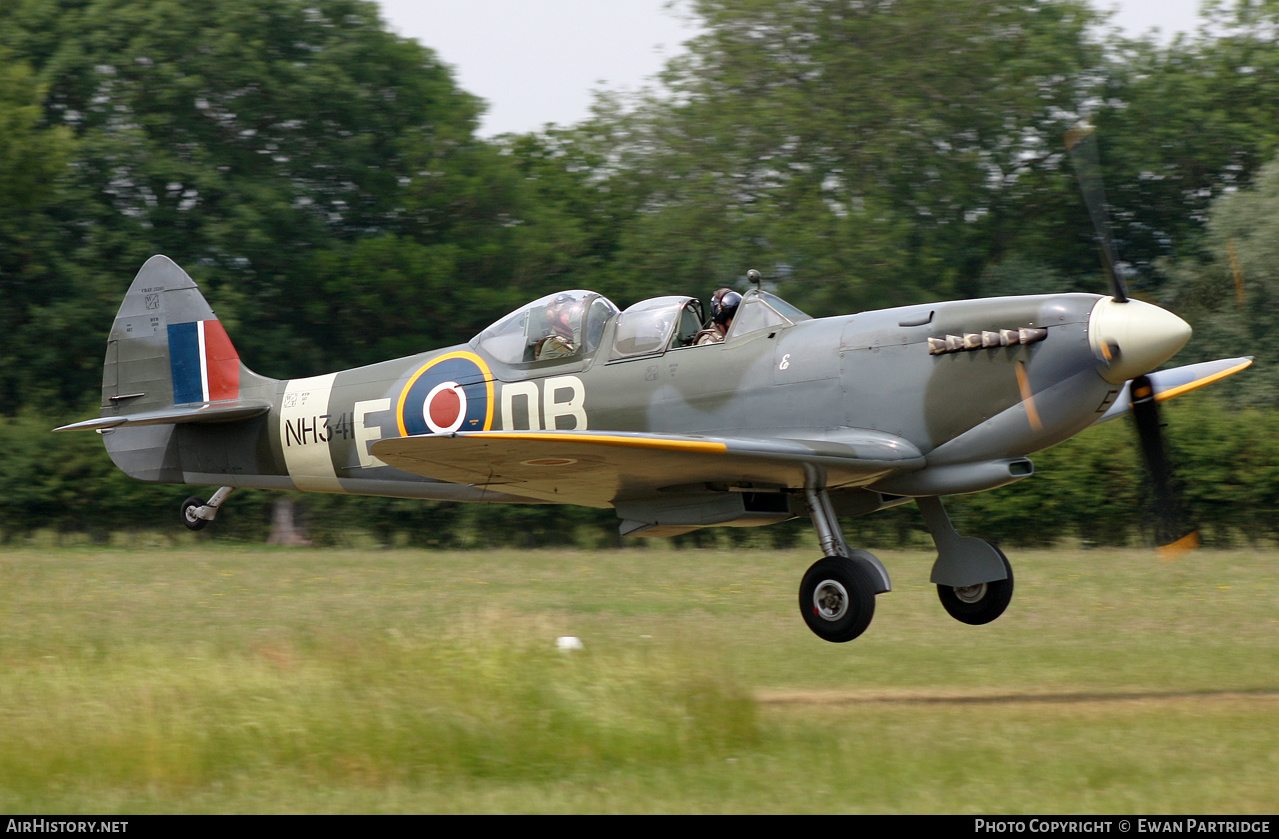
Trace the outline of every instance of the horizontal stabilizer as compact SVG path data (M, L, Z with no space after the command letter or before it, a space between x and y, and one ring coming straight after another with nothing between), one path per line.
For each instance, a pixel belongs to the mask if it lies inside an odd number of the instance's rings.
M128 426L198 423L209 423L228 422L246 419L265 414L270 410L270 404L263 402L238 402L231 404L208 404L106 417L101 417L56 428L53 431L86 430L100 430Z
M1246 369L1254 362L1252 357L1221 359L1150 373L1147 377L1152 385L1156 402L1163 402L1225 378ZM1131 412L1130 388L1125 387L1110 407L1097 422L1106 422Z

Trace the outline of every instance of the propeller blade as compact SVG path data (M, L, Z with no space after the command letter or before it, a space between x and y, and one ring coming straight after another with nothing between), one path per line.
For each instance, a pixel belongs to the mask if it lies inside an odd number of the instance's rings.
M1065 136L1066 149L1072 160L1084 200L1096 232L1104 269L1114 291L1113 296L1116 302L1123 303L1128 301L1126 288L1116 269L1117 255L1108 218L1094 127L1086 122L1068 131Z
M1132 380L1128 386L1133 415L1151 488L1156 542L1164 559L1172 559L1199 546L1197 529L1187 521L1180 495L1173 481L1170 462L1163 434L1159 410L1153 386L1149 378L1143 375Z
M1156 543L1163 558L1168 561L1199 546L1198 529L1188 523L1178 488L1174 483L1153 384L1146 375L1139 375L1128 383L1128 395L1151 488ZM1084 200L1096 232L1103 265L1111 284L1114 303L1129 304L1129 299L1125 285L1116 268L1118 260L1107 212L1094 127L1084 121L1065 134L1065 146L1074 166ZM1112 364L1120 358L1121 345L1105 342L1099 347L1107 362ZM1179 340L1182 344L1189 335L1189 327L1182 322L1187 331ZM1139 370L1147 367L1142 362Z

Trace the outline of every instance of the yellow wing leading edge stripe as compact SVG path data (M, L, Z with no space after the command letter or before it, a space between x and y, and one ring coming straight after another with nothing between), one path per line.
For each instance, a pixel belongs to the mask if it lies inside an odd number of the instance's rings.
M1194 381L1159 392L1155 396L1156 402L1162 402L1179 396L1230 376L1248 367L1253 363L1253 359L1246 359L1242 363Z
M522 441L567 442L661 450L708 453L726 453L729 448L722 442L686 440L670 440L659 438L635 436L558 433L553 434L530 432L507 433L497 432L483 432L463 435L471 438Z

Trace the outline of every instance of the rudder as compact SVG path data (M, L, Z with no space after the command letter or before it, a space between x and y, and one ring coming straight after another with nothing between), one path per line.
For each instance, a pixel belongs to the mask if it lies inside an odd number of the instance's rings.
M258 379L244 367L226 331L190 276L169 258L158 255L149 259L138 273L125 296L112 327L104 367L102 401L103 413L130 414L169 409L178 406L239 400L244 379Z

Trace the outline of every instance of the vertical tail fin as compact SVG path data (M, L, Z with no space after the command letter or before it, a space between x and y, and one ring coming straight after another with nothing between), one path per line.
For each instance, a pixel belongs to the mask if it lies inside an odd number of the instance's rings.
M134 279L117 314L110 335L103 382L103 408L129 413L240 399L242 380L256 378L243 364L222 325L192 279L169 258L157 255L147 261Z
M278 382L250 372L241 362L223 327L191 278L166 256L154 256L145 263L130 287L112 325L104 366L101 416L54 430L94 429L103 434L103 443L114 463L127 474L142 481L172 483L222 481L224 474L243 474L261 470L251 457L260 428L235 422L268 414ZM231 463L228 456L238 453L241 460ZM203 423L229 423L212 427Z
M101 417L57 430L232 420L264 413L275 382L244 367L226 331L190 276L170 259L159 255L151 257L136 275L115 318L109 338L103 373Z

